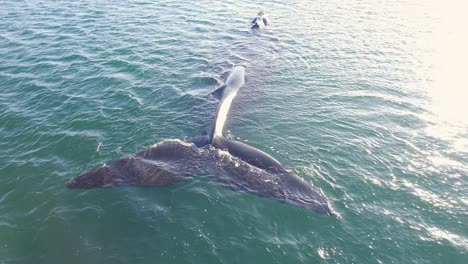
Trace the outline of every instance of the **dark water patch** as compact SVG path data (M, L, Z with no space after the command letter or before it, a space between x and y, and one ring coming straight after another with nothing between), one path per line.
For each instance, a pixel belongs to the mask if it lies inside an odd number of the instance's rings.
M71 54L66 56L65 55L62 59L63 61L70 62L75 62L80 63L89 61L89 58L84 55L78 54Z

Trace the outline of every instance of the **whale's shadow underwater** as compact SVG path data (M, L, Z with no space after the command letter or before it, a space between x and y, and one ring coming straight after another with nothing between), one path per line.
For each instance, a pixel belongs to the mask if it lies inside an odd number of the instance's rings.
M275 159L262 151L238 141L226 138L223 134L224 126L231 104L239 89L244 83L245 68L237 65L227 79L225 85L216 90L211 94L220 100L211 131L208 135L176 140L169 140L161 142L137 153L111 162L107 165L96 168L75 178L67 183L67 187L73 189L81 189L104 188L128 186L164 186L177 183L194 176L201 171L230 189L241 191L263 197L269 198L298 207L329 215L333 214L327 201L323 195L313 189L311 185L284 167Z

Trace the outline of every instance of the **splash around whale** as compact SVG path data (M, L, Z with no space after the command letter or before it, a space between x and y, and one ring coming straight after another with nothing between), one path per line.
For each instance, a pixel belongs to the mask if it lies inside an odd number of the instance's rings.
M211 130L208 136L199 136L187 139L163 141L151 147L136 153L111 162L107 165L96 168L75 178L66 185L70 189L81 189L106 188L128 186L165 186L178 183L194 176L201 170L210 177L230 189L276 200L283 203L310 210L323 214L330 215L334 214L325 197L314 189L311 185L296 175L271 156L260 150L241 142L226 138L223 132L231 104L237 93L244 83L245 68L241 66L236 66L228 78L225 85L214 91L212 95L217 97L220 101Z

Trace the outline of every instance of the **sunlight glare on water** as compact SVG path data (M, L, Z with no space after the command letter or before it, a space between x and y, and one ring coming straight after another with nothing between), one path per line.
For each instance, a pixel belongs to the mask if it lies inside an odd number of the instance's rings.
M431 26L433 33L430 39L426 40L432 51L429 56L425 57L425 62L430 69L431 77L427 84L430 101L427 107L434 115L430 120L432 124L428 128L428 133L439 138L452 141L453 147L458 150L468 154L468 73L467 69L468 59L468 31L466 27L468 20L466 13L468 9L468 2L459 0L453 1L448 4L442 1L434 1L432 7L436 17Z

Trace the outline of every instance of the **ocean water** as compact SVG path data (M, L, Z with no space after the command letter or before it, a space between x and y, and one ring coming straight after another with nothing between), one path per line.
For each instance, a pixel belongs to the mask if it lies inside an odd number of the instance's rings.
M466 57L465 43L458 32L465 25L459 19L464 9L438 1L399 0L395 1L246 1L107 1L7 1L0 1L0 263L360 263L468 263L468 115L463 68L457 62ZM94 190L69 190L64 185L72 178L99 165L135 152L163 140L198 135L209 130L217 105L207 94L221 84L229 71L237 64L246 65L246 82L234 101L227 125L229 136L248 143L272 155L323 192L332 204L338 216L325 216L267 199L229 190L201 175L180 184L161 188L122 188ZM265 30L256 33L249 30L249 22L262 7L268 10L272 24Z

